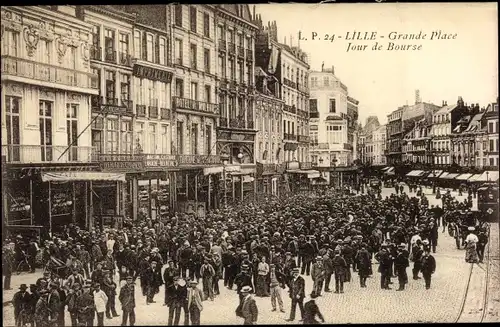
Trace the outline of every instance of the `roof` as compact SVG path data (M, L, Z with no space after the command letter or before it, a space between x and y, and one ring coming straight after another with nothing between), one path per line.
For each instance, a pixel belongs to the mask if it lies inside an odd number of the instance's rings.
M450 105L443 107L433 114L435 115L446 114L450 112L456 108L457 106L457 104L452 104L454 105Z
M465 131L466 132L471 132L477 130L479 130L481 126L481 120L484 114L484 111L473 116L469 124L469 125Z

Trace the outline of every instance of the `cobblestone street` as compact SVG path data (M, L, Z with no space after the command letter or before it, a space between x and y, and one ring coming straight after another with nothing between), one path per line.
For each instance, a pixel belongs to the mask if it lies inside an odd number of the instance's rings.
M440 233L436 256L437 266L430 291L425 289L423 279L416 281L410 278L409 284L404 292L396 292L397 279L393 279L393 290L380 290L380 277L377 271L377 263L373 266L374 276L367 281L367 288L360 288L358 276L354 272L351 283L345 283L344 294L324 293L317 301L327 323L370 323L453 322L457 317L461 306L470 267L464 260L464 251L456 249L453 239L446 233ZM216 298L214 302L208 301L203 302L204 309L201 315L201 324L239 324L243 322L235 314L238 298L236 292L223 287L221 282L221 295ZM145 298L141 296L139 286L136 286L136 313L138 325L166 325L168 321L168 310L163 305L163 286L156 298L157 303L146 305ZM270 298L256 298L259 314L258 324L291 324L287 320L290 310L290 301L287 290L281 290L286 313L271 312ZM490 289L490 308L491 314L487 315L489 321L498 321L498 286ZM13 288L17 289L20 283L34 283L37 275L29 275L13 276ZM4 306L4 325L9 326L13 325L13 309L11 304ZM498 230L496 226L491 232L497 236L491 238L492 248L498 248ZM497 260L493 261L490 276L498 275L498 249L496 255ZM308 276L303 276L306 281L306 294L312 290L312 279ZM481 301L482 285L480 281L470 292L478 292L479 301ZM121 317L105 321L105 325L117 325L121 323ZM14 292L4 292L4 300L10 300ZM439 204L433 196L429 195L430 204ZM390 194L393 189L384 189L383 196ZM296 324L301 316L297 312ZM69 323L69 313L65 319ZM493 250L490 255L496 256ZM411 273L411 266L407 271Z

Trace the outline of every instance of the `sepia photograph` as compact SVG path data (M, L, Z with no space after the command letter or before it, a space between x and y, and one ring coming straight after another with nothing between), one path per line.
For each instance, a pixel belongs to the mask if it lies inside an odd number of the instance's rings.
M316 324L500 323L498 36L498 6L496 2L389 3L340 3L326 1L319 3L203 4L186 3L107 5L29 5L1 6L1 117L3 326L17 327Z

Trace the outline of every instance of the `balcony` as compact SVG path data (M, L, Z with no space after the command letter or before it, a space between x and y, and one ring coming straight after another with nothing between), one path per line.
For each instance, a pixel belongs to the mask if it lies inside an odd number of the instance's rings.
M226 78L222 78L220 81L219 87L222 89L227 89L229 84L228 80Z
M146 106L144 105L136 105L136 115L139 117L146 117Z
M105 52L104 56L104 60L105 62L114 63L116 64L117 60L117 52L114 50L110 49L106 49Z
M343 149L346 150L352 151L353 149L353 145L348 143L343 143Z
M133 101L126 99L121 99L109 97L91 96L91 103L92 111L97 112L120 115L133 115Z
M11 75L28 79L68 86L73 87L97 90L98 88L98 76L90 73L69 69L54 65L46 64L9 56L2 56L2 79L6 79L7 75Z
M243 47L242 46L238 46L237 48L238 52L237 50L237 56L240 58L244 58L244 56L245 52Z
M297 88L300 92L308 94L309 92L308 86L307 88L306 86L299 84L297 84Z
M246 60L251 61L253 60L253 51L250 49L246 49Z
M290 106L285 104L284 107L284 111L285 111L295 114L297 113L297 109L296 109L295 105Z
M291 141L297 141L297 135L293 134L284 133L284 140Z
M220 51L226 51L226 41L221 39L220 38L218 42L219 50Z
M247 129L251 129L253 130L255 128L254 123L254 121L248 121L247 119Z
M306 135L298 135L298 141L304 143L309 143L310 139L310 137Z
M237 87L237 82L235 80L231 80L229 83L229 90L235 92Z
M309 114L309 118L312 119L319 119L319 112L315 111L317 112L310 112Z
M219 109L217 104L209 103L196 100L179 97L174 97L173 99L174 107L177 109L184 109L196 111L200 113L205 113L213 115L219 115Z
M92 154L94 149L90 146L72 146L67 150L68 146L36 145L2 145L2 154L6 156L6 161L10 163L38 163L49 162L66 163L70 162L75 163L86 163L94 161L93 160ZM60 158L59 158L65 150L67 152Z
M284 81L284 85L285 85L292 88L297 89L297 87L296 83L288 79L284 78L283 81Z
M171 118L171 110L166 108L160 108L160 118L166 120L170 120Z
M133 66L132 65L131 57L128 53L124 52L119 52L119 60L118 64L121 65L129 67Z
M245 120L242 118L231 118L229 121L229 127L234 128L245 129Z
M234 43L230 42L228 44L228 51L229 55L235 55L236 51L236 47Z
M219 155L178 155L177 154L176 159L179 165L210 165L219 164L221 163L221 159Z
M149 114L149 118L158 118L159 114L158 106L148 106Z
M102 61L102 48L97 46L91 46L90 51L90 59L93 60Z
M307 170L312 168L312 162L300 162L299 167L302 170Z

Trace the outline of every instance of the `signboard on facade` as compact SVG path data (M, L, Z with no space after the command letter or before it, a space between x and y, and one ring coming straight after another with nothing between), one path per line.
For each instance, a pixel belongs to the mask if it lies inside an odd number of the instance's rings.
M162 70L150 67L143 66L141 65L135 64L133 70L133 71L134 76L141 78L145 78L151 80L160 81L166 83L171 83L172 77L172 73L167 71Z
M100 167L102 171L127 172L139 172L144 171L144 165L143 161L103 161L101 162L100 163Z

